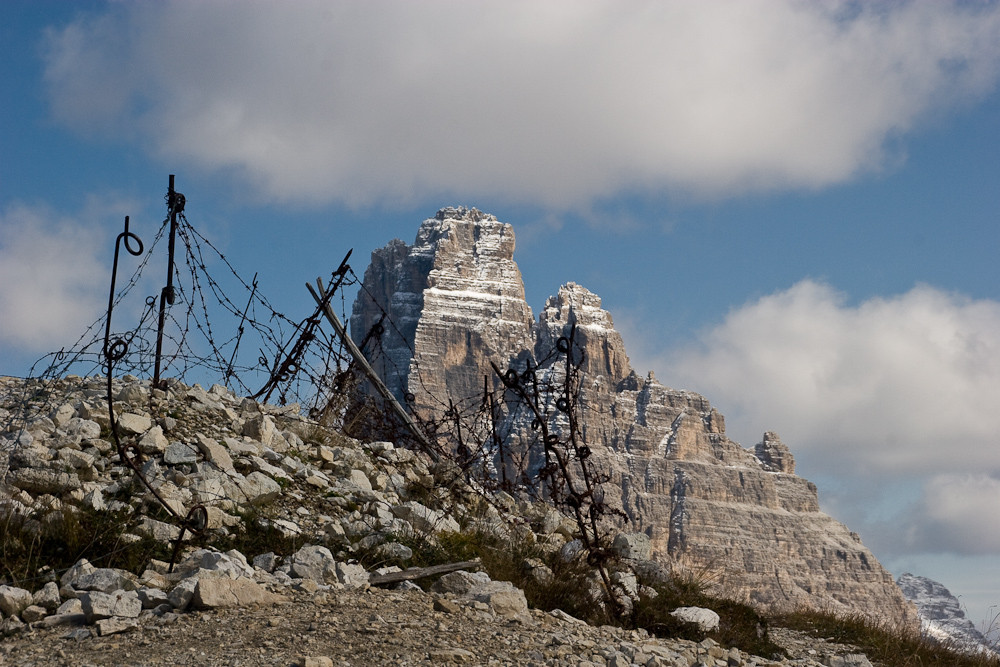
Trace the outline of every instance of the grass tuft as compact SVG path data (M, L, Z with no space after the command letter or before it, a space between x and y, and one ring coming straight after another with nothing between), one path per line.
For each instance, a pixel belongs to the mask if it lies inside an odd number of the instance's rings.
M128 512L118 512L83 510L22 514L11 513L0 518L0 578L18 587L35 590L82 558L86 558L97 567L111 567L138 573L152 558L161 559L169 558L170 548L152 538L133 534L134 521Z

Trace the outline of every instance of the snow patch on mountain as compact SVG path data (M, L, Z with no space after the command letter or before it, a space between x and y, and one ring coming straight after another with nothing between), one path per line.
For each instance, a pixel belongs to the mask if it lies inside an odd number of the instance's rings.
M940 643L952 645L962 650L973 652L989 652L999 656L989 645L988 641L967 617L962 609L959 601L944 585L931 579L904 572L898 579L897 583L906 598L913 602L917 607L921 622L922 633Z

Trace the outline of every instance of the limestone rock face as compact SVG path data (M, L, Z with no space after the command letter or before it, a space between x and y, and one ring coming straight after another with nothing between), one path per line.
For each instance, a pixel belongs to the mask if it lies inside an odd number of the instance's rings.
M577 417L580 434L591 451L595 468L606 473L605 502L628 516L625 532L642 532L649 536L653 559L703 576L717 585L719 594L751 600L770 609L790 609L800 606L875 614L888 621L915 628L916 614L886 570L848 528L819 510L816 486L795 474L794 457L777 435L768 431L752 451L726 437L724 417L701 395L664 386L651 373L642 377L631 368L623 343L599 297L578 284L568 283L548 300L535 325L526 302L520 273L513 260L514 238L512 227L476 210L448 208L423 223L412 248L396 240L374 254L352 316L352 334L359 343L385 312L388 316L378 337L379 353L368 342L369 358L396 396L411 394L414 411L440 416L449 403L480 402L485 378L496 383L491 361L501 369L532 370L539 384L558 386L567 375L567 359L581 371ZM511 448L537 469L542 457L531 426L532 414L510 410L502 429ZM566 427L557 415L554 429Z
M493 377L490 360L505 366L510 358L534 346L532 311L526 303L521 275L513 259L515 241L513 227L475 209L459 208L440 209L434 218L423 221L412 247L398 240L372 253L372 263L366 271L362 288L352 312L352 336L359 345L386 313L381 334L365 346L376 370L400 401L410 394L414 406L429 417L440 415L449 406L441 398L481 400L484 376Z
M928 578L903 572L897 582L904 595L916 605L920 617L923 634L937 641L957 646L970 653L984 653L996 655L996 651L990 647L990 643L967 617L961 607L960 601L942 584Z

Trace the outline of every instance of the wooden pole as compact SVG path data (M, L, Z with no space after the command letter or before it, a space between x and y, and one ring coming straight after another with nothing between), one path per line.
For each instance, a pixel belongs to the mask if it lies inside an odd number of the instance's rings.
M376 390L388 404L393 411L403 422L409 431L435 463L439 461L440 457L434 450L429 440L392 394L347 333L345 328L326 299L326 293L321 278L316 279L318 291L310 283L305 284L318 305L324 306L322 311L362 370L372 383Z

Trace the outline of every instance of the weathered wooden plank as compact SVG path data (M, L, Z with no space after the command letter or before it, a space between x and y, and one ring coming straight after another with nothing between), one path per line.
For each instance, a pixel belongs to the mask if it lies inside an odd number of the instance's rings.
M474 560L420 568L411 568L398 572L379 575L374 575L369 578L369 585L378 586L419 579L440 575L456 571L478 568L480 564L479 558Z
M437 462L439 457L425 435L403 408L389 390L347 333L345 328L328 303L324 300L326 293L321 279L317 278L318 294L311 284L305 283L316 303L323 307L324 314L361 368L376 389L389 405L392 410L397 414L433 461Z

